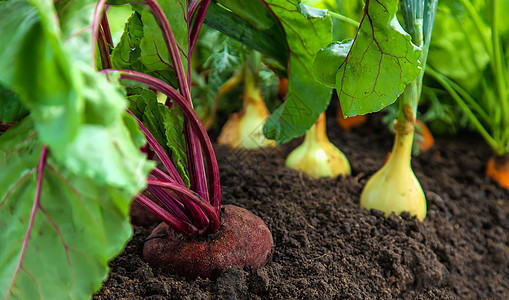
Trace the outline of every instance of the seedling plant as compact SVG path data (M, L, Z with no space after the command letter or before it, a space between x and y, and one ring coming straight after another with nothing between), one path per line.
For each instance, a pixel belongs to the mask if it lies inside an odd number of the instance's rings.
M439 9L440 20L437 32L438 36L437 44L431 49L437 53L430 57L432 68L427 71L449 94L467 116L473 128L482 136L493 151L494 155L488 161L486 167L486 174L492 178L502 187L509 188L509 101L508 86L509 78L507 64L507 38L509 31L502 12L507 10L507 3L503 1L489 1L476 3L461 0L443 4ZM457 44L466 45L463 47L452 47ZM446 37L455 37L449 42Z
M397 119L394 124L395 138L392 154L387 162L367 183L361 195L361 206L368 209L373 208L383 211L388 215L392 212L399 213L406 211L422 220L426 213L426 204L423 191L410 166L411 152L417 108L422 86L422 69L425 67L437 1L402 1L400 7L404 22L403 27L399 23L396 14L398 10L398 1L387 1L383 3L376 1L366 1L362 18L354 39L332 44L318 53L315 63L315 75L321 82L337 89L342 111L346 117L378 111L391 104L399 97L399 110Z

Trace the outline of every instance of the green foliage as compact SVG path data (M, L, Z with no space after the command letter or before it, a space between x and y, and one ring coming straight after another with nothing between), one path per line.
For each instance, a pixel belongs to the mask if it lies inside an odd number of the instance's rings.
M151 90L137 86L128 89L129 97L129 108L136 116L147 128L166 152L174 163L179 173L185 184L189 187L189 173L187 168L188 164L184 131L184 117L183 113L179 107L175 105L170 109L165 105L158 102L156 94Z
M424 109L422 113L418 118L429 125L428 126L434 135L442 136L455 134L458 130L467 126L467 119L452 99L447 99L448 95L441 90L425 87L424 86L422 100L419 106Z
M333 31L332 36L334 41L339 41L347 39L352 39L355 35L358 26L353 25L352 23L347 22L339 17L338 19L338 14L353 20L360 20L363 12L364 1L348 0L302 0L302 3L316 8L328 10L331 15L333 24Z
M90 297L91 293L98 290L107 273L109 260L120 252L131 235L128 212L132 192L122 188L117 188L82 175L76 175L61 164L50 154L42 185L41 203L37 213L22 266L11 290L9 299L82 299ZM18 126L9 130L0 137L0 211L0 239L2 243L0 254L0 289L3 298L9 291L9 287L20 256L21 245L26 233L36 190L37 167L41 152L42 144L34 130L31 120L25 120Z
M114 68L138 71L155 77L164 81L177 88L177 80L167 48L159 26L151 12L144 5L132 4L133 12L125 25L124 31L119 42L111 53L111 60ZM156 95L152 91L138 87L129 89L130 110L143 122L172 160L186 185L189 186L189 174L185 138L183 133L184 127L184 121L183 112L177 107L173 107L170 111L163 103L158 103ZM188 49L188 29L186 20L187 12L187 2L175 1L163 1L159 3L165 15L171 22L171 28L179 48L183 65L186 72L188 67L187 53Z
M275 21L273 17L268 10L265 9L264 5L261 1L243 0L221 0L220 3L232 11L241 18L247 22L257 30L261 31L269 29L273 26Z
M442 136L448 136L456 134L461 129L468 127L468 120L456 104L450 97L447 92L440 89L427 86L424 86L419 104L419 110L416 118L427 124L433 135ZM386 113L383 118L383 122L391 133L394 129L393 122L397 117L399 108L399 102L397 101L383 110ZM413 150L413 154L418 154L417 150L418 145L414 143Z
M219 88L225 81L233 75L236 70L242 66L244 53L248 50L239 42L225 35L218 31L214 30L205 25L198 40L198 47L199 55L197 58L201 61L197 67L200 71L207 70L207 81L210 90L207 92L213 97L216 95Z
M133 70L141 72L145 71L145 67L140 60L141 51L140 44L141 40L143 37L143 24L141 20L141 16L138 12L133 12L125 26L124 31L119 42L113 50L111 56L112 66L117 69L122 69Z
M257 58L250 61L251 70L256 73L257 82L262 90L264 100L272 107L279 105L276 86L279 80L273 70L275 61L266 55L262 55L257 51L242 44L236 40L204 24L201 31L192 61L193 72L192 81L193 102L194 108L202 120L206 120L211 127L222 124L211 122L215 115L228 115L241 109L242 105L243 84L242 77L248 57ZM226 85L229 90L225 93ZM236 84L230 84L233 80Z
M332 89L317 82L312 73L312 64L318 51L330 43L332 27L331 20L323 11L312 9L296 1L287 1L283 3L276 1L266 1L269 7L279 19L285 31L289 52L288 75L289 82L288 87L288 93L284 103L273 112L266 122L263 133L270 139L275 139L277 143L285 143L296 137L303 135L314 123L318 118L319 114L325 110L329 103Z
M112 5L106 10L108 20L108 24L112 35L112 39L113 45L117 45L124 31L126 21L129 19L132 14L132 9L130 5Z
M433 37L428 58L428 64L436 70L459 83L468 90L474 89L479 83L483 76L483 70L488 66L490 58L488 51L484 45L483 39L489 38L490 33L490 29L487 24L481 23L478 35L476 24L464 9L455 1L441 1L438 7L436 21L434 28Z
M27 115L25 110L8 108L9 103L24 107L31 113L24 121L0 135L0 239L2 243L0 254L0 296L16 299L56 298L65 299L84 299L98 290L108 271L107 262L118 254L131 235L128 214L129 205L132 199L145 185L146 177L152 167L138 149L146 143L134 119L125 112L126 106L125 95L109 80L115 81L114 76L106 77L92 68L90 31L80 31L90 25L96 1L62 1L55 4L52 0L35 1L5 1L0 3L0 43L9 47L0 47L0 85L17 98L2 96L1 113L16 121ZM26 254L20 263L20 255L34 201L38 165L43 144L49 147L47 164L43 172L40 206L35 207L35 222L31 232ZM18 275L14 273L19 262L22 266Z
M304 0L301 2L307 5L321 9L336 9L339 4L341 4L337 2L349 2L347 1L327 0Z
M125 25L124 31L119 42L111 53L111 60L114 68L138 71L155 77L164 81L177 88L177 80L161 30L154 17L148 9L141 5L133 4L133 13ZM189 186L189 176L187 166L186 144L183 136L184 120L183 113L178 107L174 107L170 110L162 104L157 102L157 97L152 91L138 87L129 90L130 109L147 127L170 157L187 186ZM187 4L180 1L161 1L160 5L167 18L171 21L171 28L179 48L183 65L186 72L188 67L187 53L188 49L188 29L186 20L187 12Z
M160 29L154 17L145 6L133 4L134 13L131 16L125 26L124 32L121 37L120 41L114 49L111 56L113 68L133 70L151 75L168 83L175 87L177 86L175 74L172 69L172 63L163 37ZM176 40L181 52L180 56L182 60L184 68L187 72L188 62L187 58L188 42L188 33L187 24L185 17L187 14L187 2L175 1L162 1L160 4L167 18L172 21L171 27Z
M211 27L218 30L253 49L265 54L273 57L280 61L286 67L288 58L285 34L280 24L272 14L267 15L267 11L260 1L242 1L244 7L235 4L236 1L228 1L217 1L228 8L228 10L212 1L209 6L205 20L205 23ZM263 22L257 21L255 17L259 15L263 16Z
M358 31L354 40L337 43L331 45L317 54L315 70L328 70L327 74L319 73L315 75L329 85L334 79L344 116L353 116L377 111L393 103L403 91L406 85L416 79L420 73L419 60L421 52L416 46L411 43L411 37L401 27L396 17L398 1L393 0L382 3L375 1L367 1L365 12ZM330 65L337 66L335 73Z
M338 70L338 62L344 62L347 57L353 42L353 40L342 42L335 42L320 50L317 55L313 64L313 73L316 79L322 83L330 87L336 87L336 77Z
M22 103L17 95L12 91L7 89L0 85L0 103L3 103L0 107L0 123L15 122L20 120L28 114L27 110Z
M344 0L336 0L339 12L343 15L356 20L361 20L364 12L363 10L364 2L366 1ZM353 26L345 26L343 22L335 22L334 27L334 40L353 39L357 31L357 28ZM341 26L338 26L338 23L341 23Z
M243 44L204 24L200 33L192 60L192 86L193 102L194 108L201 120L211 119L215 109L221 108L228 114L234 112L233 106L240 107L241 105L237 99L238 94L235 94L235 98L230 97L230 92L226 95L222 95L226 101L220 101L216 103L219 97L219 90L222 85L233 76L238 69L242 67L244 54L247 49Z
M508 24L500 12L509 6L509 1L482 1L450 0L442 2L437 13L441 18L437 19L438 31L437 30L438 42L430 47L430 64L433 68L429 73L443 88L468 118L472 127L481 134L496 154L501 155L509 153L509 96L507 92L509 88L508 82L509 74L507 63L509 44L509 28Z
M141 54L140 61L146 66L149 71L161 71L168 70L172 64L166 46L163 36L154 16L144 7L135 6L136 11L141 14L141 20L143 24L143 37L140 42ZM171 27L177 43L180 49L182 62L185 70L187 71L188 62L187 60L188 38L188 29L186 20L187 12L187 1L172 0L170 1L160 1L159 3L168 20L171 20Z
M50 16L43 18L36 8L25 1L11 1L1 3L0 12L0 27L2 31L0 38L0 44L10 46L0 48L0 70L0 83L18 94L26 107L30 110L43 141L52 145L62 145L67 141L75 138L81 118L78 110L84 106L83 98L71 88L80 79L67 68L67 64L62 47L59 42L59 33L55 25L48 22L55 13L53 8L45 13ZM59 107L65 109L55 110L50 108Z
M232 71L238 68L241 63L240 53L241 53L240 45L236 43L230 39L226 38L227 39L216 48L212 50L211 54L204 63L204 67L212 70L214 75L212 76L218 76L214 74L219 74L227 72L232 73Z
M330 17L323 11L311 8L295 0L280 2L282 1L266 1L267 6L277 19L273 21L273 25L257 32L256 28L243 18L249 19L246 14L254 15L266 13L266 7L253 4L249 11L240 9L236 6L229 7L230 1L217 1L231 11L227 12L217 9L214 19L207 17L207 23L213 27L257 50L264 54L270 55L279 61L280 65L287 68L287 75L289 79L288 95L284 103L277 108L265 123L264 134L278 143L288 142L295 137L303 135L314 123L320 114L327 106L330 100L331 89L321 84L314 79L311 68L316 52L331 42L331 36L332 26ZM219 17L220 14L236 19L236 22L221 21ZM267 38L267 36L280 36L282 31L286 38ZM262 40L261 44L256 47L257 39ZM282 57L281 50L287 55ZM215 12L213 7L209 12Z

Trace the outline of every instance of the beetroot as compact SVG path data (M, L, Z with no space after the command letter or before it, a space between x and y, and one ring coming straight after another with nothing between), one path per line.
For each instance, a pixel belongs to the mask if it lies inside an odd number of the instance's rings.
M154 229L144 245L143 256L152 267L159 268L167 274L178 274L189 280L198 277L216 279L226 266L236 266L241 267L250 266L254 269L264 266L271 256L273 245L272 235L266 225L260 218L244 208L225 204L222 208L221 228L214 234L206 236L185 236L175 231L165 223L161 223Z
M191 95L190 78L186 72L187 61L182 61L181 53L190 58L196 43L210 0L196 1L190 11L182 11L188 15L188 38L185 47L178 44L165 13L156 0L143 1L155 18L163 36L169 55L176 80L171 80L172 86L166 81L138 71L111 69L110 55L105 41L101 41L101 61L104 74L117 73L118 78L143 85L154 91L162 92L167 98L164 106L158 103L155 95L149 96L142 93L132 99L135 110L127 112L135 119L147 142L147 148L152 150L160 162L146 179L148 194L137 194L135 201L165 222L156 228L149 238L144 248L144 257L152 266L162 268L166 273L179 274L189 279L199 277L216 279L225 267L232 266L259 268L267 262L272 252L273 242L270 232L261 219L244 209L232 206L221 206L221 194L219 170L212 144L202 123L194 110ZM99 35L99 20L106 1L102 1L97 7L92 28L94 38ZM180 109L176 111L173 107L177 105ZM151 132L163 133L155 136ZM133 220L137 219L137 215L133 214Z

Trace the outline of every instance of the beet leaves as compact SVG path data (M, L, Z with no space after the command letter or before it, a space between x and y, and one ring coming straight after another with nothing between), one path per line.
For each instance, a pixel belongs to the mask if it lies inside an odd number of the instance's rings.
M154 1L146 1L154 10L159 24L163 26L164 46L173 65L167 75L177 82L179 91L167 84L141 73L98 74L93 66L110 67L108 48L111 43L106 19L102 19L102 8L106 1L62 1L55 3L49 1L7 1L0 4L1 43L10 47L0 49L2 98L13 104L0 107L2 122L8 130L0 136L0 219L2 247L0 253L0 290L6 299L65 298L86 298L99 288L107 273L107 262L122 250L132 231L129 225L128 210L131 199L148 184L168 201L166 205L175 211L160 214L169 222L182 223L181 231L189 233L205 233L218 230L220 196L217 166L210 142L192 107L187 76L187 54L180 57L177 43L171 33L165 16ZM120 77L140 81L164 92L180 106L187 119L181 122L187 137L186 151L196 159L185 162L167 142L167 151L180 162L178 171L174 168L166 153L145 127L141 125L153 150L161 150L161 158L169 175L159 171L143 157L139 150L146 142L138 127L142 124L126 111L125 95L114 82ZM208 1L201 1L193 11L185 11L183 18L191 30L190 41L194 42ZM155 121L161 117L168 123L178 119L150 103ZM185 163L191 178L182 180L178 172L185 175ZM168 141L176 135L163 130L163 137ZM158 211L155 206L139 195L140 201ZM99 45L99 55L94 58L95 42ZM143 17L146 8L136 5ZM202 147L205 158L206 168L202 159ZM153 174L146 180L151 168Z
M92 20L95 3L91 1L72 1L64 10L59 2L55 7L53 1L5 1L0 4L0 39L3 46L0 50L0 85L9 92L2 93L0 114L9 118L1 120L16 124L0 135L0 285L1 297L6 299L73 298L86 298L99 287L107 274L107 262L120 252L132 233L129 223L128 213L130 201L146 184L146 178L152 166L141 154L139 149L145 142L135 120L125 112L126 105L123 92L92 68L90 49L91 34L86 29ZM8 101L13 106L5 105L5 95L16 95ZM24 107L25 113L18 109L12 107Z

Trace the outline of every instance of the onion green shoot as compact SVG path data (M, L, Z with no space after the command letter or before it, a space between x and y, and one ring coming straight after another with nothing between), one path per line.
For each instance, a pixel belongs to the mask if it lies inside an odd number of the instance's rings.
M440 44L441 53L446 53L446 56L459 54L463 60L470 59L476 63L476 68L470 77L479 77L473 84L457 74L469 74L469 70L461 65L455 66L458 71L452 73L449 66L439 59L433 60L433 68L428 68L428 74L441 85L464 112L473 128L482 136L493 151L494 155L487 164L486 174L491 177L503 187L509 188L509 124L509 74L507 68L507 58L504 54L507 49L507 43L504 44L509 34L509 30L502 20L505 16L501 13L508 6L504 1L491 0L482 3L480 9L476 8L470 1L458 0L454 9L463 8L465 13L460 16L452 16L456 26L452 28L441 26L440 37L443 39L452 34L458 34L468 45L465 49L453 49L443 47L444 43ZM445 4L442 12L443 20L452 18L446 13L451 9ZM479 41L480 47L474 48L474 42ZM486 57L487 61L480 61L477 57ZM473 28L473 30L467 31L466 28Z

